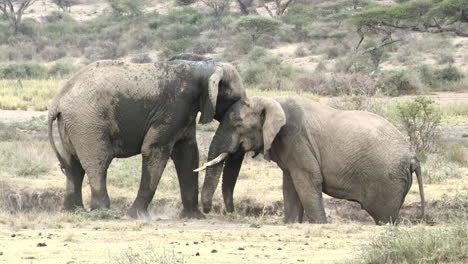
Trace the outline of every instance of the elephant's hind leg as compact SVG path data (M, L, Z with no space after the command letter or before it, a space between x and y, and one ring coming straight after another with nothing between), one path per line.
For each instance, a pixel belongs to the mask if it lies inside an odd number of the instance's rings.
M172 158L174 162L179 182L182 201L184 209L179 216L182 217L201 219L205 218L198 208L198 173L192 171L199 166L199 157L197 144L195 139L195 135L190 137L177 142L174 147L172 154Z
M73 145L75 146L76 152L81 164L85 171L88 178L91 189L91 202L90 206L92 210L99 209L106 209L110 208L110 201L107 190L106 177L107 179L107 170L112 160L113 156L112 149L109 142L103 139L103 136L90 133L86 126L80 126L81 131L76 134L81 135L87 135L87 137L77 138L72 138Z
M78 208L83 208L82 191L82 185L85 172L80 163L78 159L68 154L66 159L68 164L62 164L63 170L67 178L66 183L66 189L64 203L64 209L68 211L72 211Z

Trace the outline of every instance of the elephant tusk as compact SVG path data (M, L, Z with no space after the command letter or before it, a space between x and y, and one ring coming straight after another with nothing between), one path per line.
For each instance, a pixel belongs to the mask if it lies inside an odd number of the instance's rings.
M199 172L205 170L209 167L219 163L225 159L228 155L230 153L224 152L219 155L219 156L214 159L203 164L203 166L198 168L193 171L195 172Z

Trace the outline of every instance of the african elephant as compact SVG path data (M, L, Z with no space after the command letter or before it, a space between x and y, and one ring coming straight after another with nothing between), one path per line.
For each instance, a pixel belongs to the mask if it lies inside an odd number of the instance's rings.
M283 171L283 189L285 216L285 222L302 221L302 215L304 211L310 222L319 223L327 223L322 198L322 192L334 197L358 202L372 217L377 224L396 221L405 197L412 184L412 173L416 172L422 204L422 211L424 215L424 195L419 163L402 134L391 124L380 116L368 112L358 111L341 111L301 97L254 97L236 102L225 114L211 143L208 156L209 161L196 171L207 169L201 197L205 214L210 211L214 192L224 165L222 190L227 212L233 212L233 191L245 153L251 151L264 154L265 160L274 160Z
M90 64L72 77L55 97L49 111L48 122L49 140L60 162L62 170L66 176L66 192L63 207L68 210L83 206L82 195L82 185L84 174L88 175L91 191L91 209L110 208L110 202L106 186L107 170L113 158L125 158L142 153L142 172L140 186L135 200L128 212L131 217L148 216L147 208L154 195L161 176L169 158L174 161L179 181L183 206L181 217L204 218L198 208L198 174L191 171L198 166L199 159L196 138L196 113L201 112L200 123L210 122L214 118L219 120L233 103L245 97L245 91L239 74L232 65L195 55L184 54L165 62L142 64L135 64L118 61L101 61ZM52 133L52 125L56 118L63 149L60 153L55 146Z

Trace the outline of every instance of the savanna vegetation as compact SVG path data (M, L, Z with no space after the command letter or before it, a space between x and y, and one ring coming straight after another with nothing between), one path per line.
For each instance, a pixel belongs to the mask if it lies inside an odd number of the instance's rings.
M0 262L13 263L359 263L462 263L467 260L468 174L468 10L468 0L395 1L359 0L277 0L273 1L237 0L115 0L103 1L83 0L45 1L23 0L0 0ZM35 112L20 118L1 110L47 110L52 98L74 72L94 61L104 59L120 59L140 63L155 62L183 52L196 53L228 61L236 65L246 85L248 96L300 95L340 109L369 111L387 118L407 136L422 163L427 202L427 216L419 219L419 195L415 185L410 191L401 212L403 222L398 226L374 226L369 216L354 203L326 197L327 216L333 224L321 225L300 224L284 225L281 221L282 211L281 170L259 157L246 159L235 192L236 213L224 215L221 194L217 192L213 212L208 220L188 221L176 219L181 207L177 177L173 164L169 163L152 204L153 220L128 220L124 215L136 195L140 177L141 157L113 160L108 177L112 211L64 213L60 210L64 191L64 177L45 137L47 112ZM216 122L198 128L198 138L201 162L205 161L212 135L217 126ZM84 187L84 198L89 200L89 189Z

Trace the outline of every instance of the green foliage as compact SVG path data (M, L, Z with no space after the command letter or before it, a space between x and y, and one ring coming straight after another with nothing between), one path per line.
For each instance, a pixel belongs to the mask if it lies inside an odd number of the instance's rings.
M275 35L278 31L281 24L280 22L274 19L268 17L258 16L242 16L237 22L237 26L239 29L247 31L249 34L253 43L256 43L260 37L269 36Z
M37 63L12 63L10 64L0 65L0 78L5 79L22 79L39 78L43 78L47 76L47 68L41 64Z
M63 62L57 62L59 63L55 63L49 70L48 73L49 77L54 77L63 78L78 70L77 66L73 65L74 64Z
M165 15L161 16L161 22L167 24L179 23L184 24L190 24L194 25L196 24L200 24L205 21L203 20L206 18L204 13L203 13L198 10L191 7L184 7L180 8L176 8L170 9L168 13Z
M468 229L466 225L460 225L453 227L437 227L429 228L422 226L413 228L409 230L397 227L388 227L383 234L373 241L370 245L365 247L356 263L382 264L387 263L462 263L468 256L468 243L465 242L468 240Z
M175 40L171 40L164 43L164 48L162 54L162 55L167 58L180 53L186 52L192 45L192 41L188 39L179 39Z
M413 84L410 74L412 74L405 70L398 71L393 71L383 72L379 86L380 89L383 94L389 96L397 96L405 94L413 94L417 92L420 88Z
M117 16L122 17L137 17L142 15L143 13L143 0L109 0L109 3L113 13Z
M412 0L403 3L372 8L353 15L351 22L356 25L362 27L368 27L378 31L382 30L382 27L389 26L389 27L420 31L427 31L431 32L430 28L434 29L433 32L439 32L448 31L457 33L461 32L459 27L455 28L451 27L455 22L468 23L468 0ZM389 32L384 30L383 32Z
M286 12L281 18L285 23L295 26L295 30L300 30L302 29L307 25L314 21L313 20L317 18L317 14L313 6L309 5L296 4L288 8Z
M199 0L175 0L176 4L179 5L183 6L186 5L190 5L198 1Z
M30 62L28 63L12 63L8 64L0 65L0 78L5 79L40 79L54 77L65 77L70 74L76 71L77 67L73 65L68 63L60 62L54 64L49 68L43 65L36 62Z
M464 76L455 66L451 65L438 69L434 69L430 66L426 65L421 65L417 70L419 74L422 81L431 88L438 90L438 89L442 89L446 88L448 83L457 81L462 80Z
M418 154L423 155L427 152L434 150L436 140L438 136L438 130L437 128L440 123L441 117L441 112L432 99L423 96L419 96L414 99L396 104L396 112L399 123L408 136L412 147Z
M458 20L462 22L468 23L468 0L445 0L441 1L435 1L434 5L425 15L427 19L439 19L443 22L453 20Z
M241 75L245 83L251 85L262 85L263 88L268 89L285 89L284 81L291 77L292 73L292 69L289 65L284 65L280 58L273 55L263 48L259 47L254 47L248 54L243 62L240 66Z

